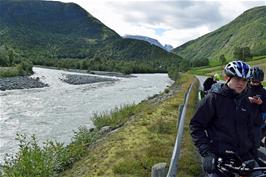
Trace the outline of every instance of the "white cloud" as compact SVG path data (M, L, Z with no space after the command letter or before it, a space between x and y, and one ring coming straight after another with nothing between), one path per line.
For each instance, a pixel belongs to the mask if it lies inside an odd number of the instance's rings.
M266 5L266 0L255 0L251 1L243 0L206 0L202 1L198 0L142 0L92 0L88 1L82 0L60 0L63 2L74 2L78 4L99 20L122 36L126 34L137 35L142 35L158 39L163 44L170 44L175 47L195 38L199 37L228 23L238 16L246 10L255 6Z
M230 22L232 20L243 13L244 11L249 9L253 7L259 6L266 5L266 0L250 1L243 1L245 0L239 1L235 0L231 1L226 1L228 0L219 2L220 3L219 10L222 15L224 18L225 19L221 22L222 24Z
M188 39L190 40L198 38L198 37L203 35L211 31L209 29L207 26L201 26L196 28L190 29L183 29L179 30L173 29L175 30L170 30L166 32L165 33L163 37L159 37L159 40L163 43L175 44L178 46L188 41Z

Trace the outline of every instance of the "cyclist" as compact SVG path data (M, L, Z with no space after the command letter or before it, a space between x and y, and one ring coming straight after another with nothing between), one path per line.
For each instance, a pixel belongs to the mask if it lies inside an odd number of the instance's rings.
M224 154L227 151L235 152L243 161L251 160L256 158L256 148L254 144L254 121L259 117L254 105L251 104L247 97L246 90L248 81L251 77L251 69L249 65L241 61L232 61L227 64L224 69L226 83L218 83L212 86L212 87L208 94L201 101L196 112L192 118L190 124L191 135L194 143L203 159L203 168L205 172L207 172L209 177L218 177L222 175L216 170L215 160L217 156Z
M215 76L216 75L212 75L206 79L203 84L203 89L206 94L208 90L210 90L212 85L216 83L217 83Z
M251 103L258 105L259 112L261 113L262 119L265 121L261 123L264 124L261 128L260 123L262 122L258 122L257 125L258 126L257 131L258 136L257 134L258 139L257 144L259 148L260 144L260 140L265 136L266 132L266 91L261 83L264 79L264 74L263 70L256 66L252 68L253 72L251 81L249 86L248 93L249 99Z

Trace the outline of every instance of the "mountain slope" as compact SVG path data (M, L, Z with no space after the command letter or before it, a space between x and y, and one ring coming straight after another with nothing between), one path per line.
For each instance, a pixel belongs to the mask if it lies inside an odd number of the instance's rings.
M215 59L219 59L220 55L224 54L227 59L232 59L233 53L235 47L250 47L251 51L253 55L266 55L266 6L261 6L246 11L230 23L218 29L199 38L195 40L190 41L176 48L171 52L173 52L187 59L192 60L198 58L202 58L206 57L212 60Z
M86 12L86 11L76 4L72 3L63 4L59 2L41 1L11 1L1 1L0 12L1 24L5 25L11 28L29 28L32 30L46 33L65 34L84 37L84 36L89 37L93 39L104 39L110 37L119 37L116 33L105 26L99 21Z
M122 59L124 60L128 58L135 59L149 59L170 58L180 58L172 53L168 53L168 52L155 45L152 45L148 42L135 39L124 39L122 40L115 40L111 41L97 51L96 56L100 57L104 57L104 55L110 56L111 58L116 59Z
M43 1L24 1L9 0L5 1L0 1L0 36L1 38L0 45L4 44L18 49L26 53L33 53L35 52L43 54L49 53L51 55L64 55L64 51L67 51L66 55L71 52L74 55L78 55L83 52L88 55L90 50L93 46L101 41L108 39L119 39L121 37L89 14L79 6L73 3L67 3Z
M103 24L75 3L66 3L51 1L29 0L0 0L0 46L5 45L16 50L19 53L27 57L35 57L42 56L50 58L93 58L97 57L128 60L136 59L155 60L153 59L181 58L173 54L170 54L160 48L152 46L147 42L132 40L134 39L124 39L115 32Z

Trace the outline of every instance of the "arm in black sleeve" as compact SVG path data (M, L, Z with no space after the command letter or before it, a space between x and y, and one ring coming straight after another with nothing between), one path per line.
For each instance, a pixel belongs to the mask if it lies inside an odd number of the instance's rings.
M260 119L260 114L257 109L257 111L251 112L250 111L249 120L248 128L249 132L249 138L252 143L250 144L252 144L252 148L250 152L251 152L254 158L257 156L257 149L259 145L260 140L259 140L257 136L258 136L259 127L261 126L258 126L258 119Z
M262 97L261 98L263 102L260 106L260 112L262 113L266 113L266 91L264 88L263 90Z
M192 138L193 141L195 145L198 149L200 154L204 157L205 156L209 153L209 143L210 141L206 134L205 129L206 131L207 127L209 124L215 113L215 108L213 100L214 100L214 96L213 94L209 94L200 102L198 108L196 112L192 118L190 124L190 131Z

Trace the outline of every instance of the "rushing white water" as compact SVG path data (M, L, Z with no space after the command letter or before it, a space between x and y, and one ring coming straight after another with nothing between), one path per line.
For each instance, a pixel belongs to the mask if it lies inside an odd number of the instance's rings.
M31 77L39 77L42 82L49 84L49 87L44 88L20 90L0 91L0 163L5 153L9 153L13 154L17 151L18 143L15 139L17 133L25 133L29 135L35 134L42 143L47 139L55 139L61 142L69 143L73 134L73 130L77 130L81 126L94 127L90 119L95 113L108 112L115 108L128 104L136 103L164 90L167 85L171 85L172 81L168 78L167 74L137 74L132 78L122 78L112 77L120 80L115 82L106 82L82 85L71 85L61 81L62 73L69 73L64 71L40 68L34 67L35 74Z

